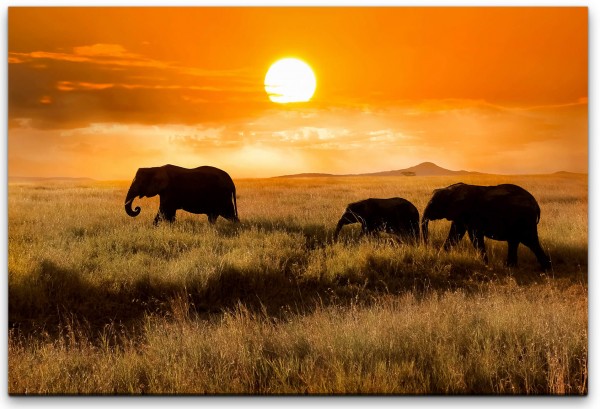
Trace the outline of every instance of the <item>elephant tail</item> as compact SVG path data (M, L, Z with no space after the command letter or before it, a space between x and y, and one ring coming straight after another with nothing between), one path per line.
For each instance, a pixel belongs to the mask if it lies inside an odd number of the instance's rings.
M232 198L234 210L234 213L236 221L239 221L238 213L237 209L236 190L234 186L232 193Z

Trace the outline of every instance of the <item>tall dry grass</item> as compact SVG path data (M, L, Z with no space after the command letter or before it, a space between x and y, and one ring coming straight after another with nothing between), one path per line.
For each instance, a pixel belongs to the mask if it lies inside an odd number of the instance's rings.
M461 291L430 294L420 299L409 293L396 297L383 297L369 307L352 305L321 307L308 314L285 313L276 318L262 312L251 312L243 305L212 319L198 319L191 316L184 300L173 300L172 318L146 316L139 338L130 337L115 326L107 326L101 333L99 342L92 341L79 324L65 324L58 338L10 338L10 391L25 393L241 393L274 394L298 393L465 394L521 393L584 394L587 386L587 351L585 287L572 287L568 298L548 284L525 290L515 285L469 295Z
M461 181L479 184L516 183L531 191L541 204L540 239L553 261L553 271L541 275L534 255L521 247L518 269L505 269L506 244L487 241L491 265L485 266L467 241L448 253L438 251L448 229L448 222L431 223L432 246L403 246L384 235L374 239L358 239L358 227L345 227L339 242L332 243L332 232L347 203L369 197L405 197L423 211L433 189L459 181L449 177L236 180L240 225L221 220L213 228L204 217L180 212L174 225L151 226L158 204L156 199L142 200L142 214L134 220L123 212L126 182L99 182L82 185L66 183L48 185L22 184L9 185L9 393L518 393L587 394L587 178L579 176L461 177Z

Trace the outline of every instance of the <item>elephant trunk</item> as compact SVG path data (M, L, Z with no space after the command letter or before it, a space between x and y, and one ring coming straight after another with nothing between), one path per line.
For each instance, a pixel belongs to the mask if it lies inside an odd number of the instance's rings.
M127 214L131 217L135 217L139 214L141 210L139 206L138 207L137 205L135 209L132 209L132 204L134 200L138 195L136 191L137 189L134 188L134 184L132 184L129 190L125 199L125 210Z
M344 226L347 224L348 224L346 216L346 214L344 214L338 222L336 228L334 235L334 241L337 241L338 236L343 226Z

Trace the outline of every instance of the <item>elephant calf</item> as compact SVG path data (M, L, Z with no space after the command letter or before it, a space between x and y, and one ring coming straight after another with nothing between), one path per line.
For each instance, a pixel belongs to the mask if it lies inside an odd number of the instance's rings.
M396 197L384 199L371 198L349 204L337 224L334 236L336 240L342 227L347 224L360 223L362 227L362 234L367 234L371 235L379 231L384 231L396 235L404 240L408 239L417 243L420 237L419 222L419 213L416 207L406 199Z

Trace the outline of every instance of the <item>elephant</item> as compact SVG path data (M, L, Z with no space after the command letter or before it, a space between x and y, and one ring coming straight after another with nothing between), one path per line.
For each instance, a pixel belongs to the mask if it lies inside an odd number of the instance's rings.
M132 204L135 198L151 197L159 195L160 199L159 210L154 220L156 226L163 219L171 223L175 221L176 211L180 209L196 214L207 214L209 223L214 224L219 216L234 222L239 222L236 198L236 188L229 174L222 170L211 166L203 166L191 169L168 164L160 167L139 168L125 198L125 212L133 218L141 212L139 206L132 210Z
M508 254L506 265L510 267L517 266L518 245L522 243L533 251L544 272L551 268L551 260L542 249L539 242L537 227L540 219L540 208L535 198L523 188L513 184L502 184L495 186L483 186L457 183L447 187L435 190L423 213L421 225L424 242L428 241L428 221L446 219L452 222L448 236L444 243L443 248L448 250L459 242L467 232L474 246L480 253L485 263L489 263L484 241L484 236L494 240L508 241Z
M333 240L337 240L340 231L346 224L360 223L362 227L362 235L366 234L371 235L379 231L383 231L394 234L404 240L408 239L418 243L420 238L419 221L419 213L416 207L406 199L395 197L385 199L375 198L371 198L349 204L337 224Z

